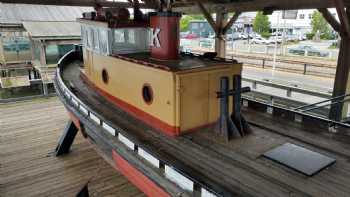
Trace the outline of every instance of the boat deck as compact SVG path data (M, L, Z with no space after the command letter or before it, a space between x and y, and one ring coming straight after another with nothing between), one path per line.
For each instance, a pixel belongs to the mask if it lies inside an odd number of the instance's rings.
M59 100L56 97L48 99L39 99L18 103L0 105L0 197L7 197L13 196L18 197L24 196L28 197L33 196L37 197L42 196L75 196L80 189L90 180L89 189L91 196L114 196L118 197L123 196L145 196L141 192L97 154L92 145L78 133L72 148L72 152L67 155L59 157L55 157L52 153L56 146L59 138L68 120L66 111Z
M146 147L161 158L172 162L175 166L179 166L188 173L200 180L213 185L218 185L233 194L242 196L347 196L350 192L350 149L349 136L345 134L337 134L321 131L312 126L305 128L293 122L250 109L242 110L254 133L241 139L237 139L227 142L216 137L211 127L176 138L167 137L121 111L99 95L91 87L84 83L80 77L79 62L75 62L66 67L63 72L63 80L71 86L78 98L105 119L116 124L129 133L125 134L130 138ZM292 143L336 159L336 163L312 177L304 175L263 157L262 153L287 142Z

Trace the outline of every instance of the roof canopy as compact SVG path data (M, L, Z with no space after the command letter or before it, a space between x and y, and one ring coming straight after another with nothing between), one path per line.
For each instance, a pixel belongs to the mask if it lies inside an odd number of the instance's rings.
M86 12L94 10L90 7L83 7L61 6L39 5L12 4L0 3L0 22L1 26L14 25L22 25L22 21L74 21L78 18L81 17L83 12Z
M53 21L48 22L40 21L26 21L22 23L24 27L28 32L32 39L53 40L74 39L80 39L81 33L80 25L78 22L68 21L59 21L51 22Z
M200 11L196 5L196 1L200 1L202 3L207 7L210 12L214 12L220 9L224 9L229 12L234 11L245 11L268 10L279 10L300 9L323 8L327 8L334 7L334 0L267 0L173 0L173 6L175 10L187 13L199 13ZM84 6L93 6L97 3L107 7L131 7L131 4L126 1L116 0L117 1L97 0L0 0L0 2L13 3L41 4L54 5ZM142 0L146 4L142 4L142 7L152 8L157 6L158 0ZM350 0L344 0L344 6L350 6Z

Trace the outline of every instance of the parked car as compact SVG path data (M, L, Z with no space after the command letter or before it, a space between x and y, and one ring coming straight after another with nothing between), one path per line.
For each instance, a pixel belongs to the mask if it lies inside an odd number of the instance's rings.
M248 39L248 36L243 33L241 33L238 35L239 39L243 39L244 40Z
M184 38L189 34L191 33L187 31L188 32L180 32L180 38Z
M306 35L300 35L299 37L299 41L302 41L307 40L307 39Z
M312 56L325 57L329 56L329 52L327 52L321 51L311 46L306 45L302 45L294 48L290 48L288 51L289 53L297 55L303 55L307 54L308 56Z
M199 38L199 35L198 35L194 33L190 33L186 35L182 38L187 39L195 39Z
M213 49L215 41L212 39L201 39L199 43L200 45L200 47L207 48L211 49L212 47Z
M283 42L283 37L281 36L276 36L278 37L273 36L269 38L270 42L273 43L277 42L279 44Z
M272 44L272 41L268 39L266 39L262 37L256 37L252 39L251 42L253 44Z
M289 34L291 35L286 35L286 41L298 41L299 40L299 36L294 34Z
M232 34L228 34L226 35L226 39L229 41L236 40L240 39L240 34L238 33L234 33Z

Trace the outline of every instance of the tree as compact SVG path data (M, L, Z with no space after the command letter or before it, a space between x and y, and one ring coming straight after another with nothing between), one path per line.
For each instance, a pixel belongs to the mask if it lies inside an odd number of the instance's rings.
M205 18L201 15L186 15L182 17L180 21L180 30L181 32L188 31L189 27L189 24L191 20L205 20Z
M258 33L262 36L266 38L270 37L270 26L271 26L269 21L268 16L264 15L262 12L258 12L254 20L253 24L253 28L254 32Z
M312 15L312 19L311 23L312 27L312 34L315 35L316 35L317 32L319 32L321 40L322 39L333 39L334 37L331 27L328 23L324 18L320 12L316 11L314 11Z

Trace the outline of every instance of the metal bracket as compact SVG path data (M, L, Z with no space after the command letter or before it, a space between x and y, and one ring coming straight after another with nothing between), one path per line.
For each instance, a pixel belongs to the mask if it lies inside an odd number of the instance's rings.
M88 183L84 185L84 186L79 192L76 196L77 197L89 197L89 194Z
M220 116L216 124L215 130L219 135L224 136L228 141L232 138L237 138L242 137L250 133L251 130L248 124L244 118L241 113L241 93L248 92L250 91L250 88L248 87L241 88L241 75L233 75L233 90L229 90L229 77L221 77L220 82L220 92L217 92L217 96L220 100ZM233 102L232 106L233 108L232 113L233 114L229 115L229 96L233 96Z
M70 149L71 146L73 142L78 131L78 129L71 120L67 123L67 124L61 137L55 150L55 156L58 156L63 155L69 153Z

